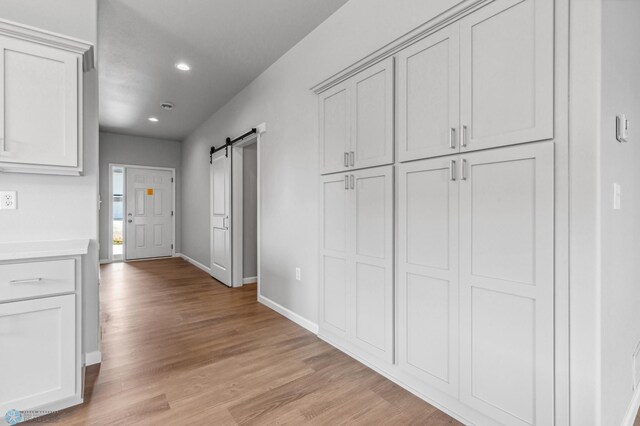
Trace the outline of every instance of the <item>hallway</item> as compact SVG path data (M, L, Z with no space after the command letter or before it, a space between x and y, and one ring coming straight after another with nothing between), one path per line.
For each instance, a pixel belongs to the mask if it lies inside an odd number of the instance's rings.
M406 424L451 425L459 423L321 340L314 335L257 302L255 284L234 290L216 283L205 273L183 260L172 259L104 265L101 269L102 365L88 368L85 403L52 416L51 421L67 424L165 424L169 423L223 425L248 424Z

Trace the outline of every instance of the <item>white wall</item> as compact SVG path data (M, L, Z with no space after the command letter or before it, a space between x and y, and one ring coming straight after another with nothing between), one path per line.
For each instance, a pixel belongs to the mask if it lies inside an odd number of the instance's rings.
M0 241L5 242L87 238L91 240L90 251L85 263L83 272L84 312L84 348L87 353L98 349L99 330L98 311L98 164L98 86L97 69L84 74L84 175L80 177L35 175L31 174L0 174L0 189L18 190L18 210L0 213ZM97 0L0 0L0 18L40 28L95 43L97 39Z
M243 278L251 278L257 276L257 144L254 143L243 148L243 209Z
M600 182L601 186L602 278L602 425L620 425L633 395L631 357L640 339L640 72L640 25L640 2L636 0L604 0L602 4L602 101L601 171ZM631 123L631 137L629 143L622 144L617 141L615 135L615 116L620 113L626 113ZM621 183L622 193L622 210L613 211L613 182Z
M261 266L261 294L313 322L317 322L318 288L318 149L317 98L309 89L316 84L366 56L460 2L456 0L351 0L281 58L189 136L183 143L183 186L188 187L207 183L209 174L209 146L220 146L228 136L234 137L263 122L267 123L267 131L261 139ZM198 192L185 191L183 198L183 253L206 265L210 264L208 232L209 220L209 199ZM295 267L300 267L302 280L295 281Z
M109 229L109 164L120 164L175 168L176 172L176 239L175 243L176 253L180 253L180 224L181 188L180 184L181 156L181 145L179 141L139 137L104 132L100 132L99 140L100 164L100 197L102 201L102 206L100 212L100 239L102 243L100 249L100 260L108 259Z

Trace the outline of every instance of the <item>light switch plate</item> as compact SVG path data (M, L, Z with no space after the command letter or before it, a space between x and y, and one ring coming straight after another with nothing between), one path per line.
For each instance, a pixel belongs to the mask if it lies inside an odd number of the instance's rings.
M616 137L619 142L624 143L628 142L629 123L627 119L625 114L621 114L616 117Z
M301 269L297 267L296 269L295 267L295 270L296 280L299 281L301 280Z
M13 210L17 209L17 191L0 191L0 210L13 209Z
M614 191L613 196L613 206L614 210L620 210L621 208L621 185L618 183L614 183L613 188Z

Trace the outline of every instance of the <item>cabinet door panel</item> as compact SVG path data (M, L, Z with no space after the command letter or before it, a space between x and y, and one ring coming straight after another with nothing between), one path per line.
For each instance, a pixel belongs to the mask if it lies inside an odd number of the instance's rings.
M393 140L394 136L393 119L393 89L394 79L393 58L388 58L353 77L353 93L354 101L352 105L353 125L353 136L351 149L354 153L354 162L352 166L360 168L389 164L393 162Z
M350 236L348 228L350 222L349 187L348 175L325 175L321 180L321 208L322 216L320 237L321 241L320 278L321 287L320 320L320 331L329 331L339 336L346 337L349 331L348 313L350 268L351 257L349 253L351 249Z
M461 155L466 162L465 174L468 178L460 183L461 400L504 424L553 424L553 415L554 322L553 317L554 292L553 269L553 201L554 197L553 144L548 142Z
M460 20L461 78L461 124L466 127L465 136L466 147L462 146L462 151L473 150L553 138L553 2L549 0L498 0Z
M76 395L76 378L75 371L76 365L75 350L76 346L75 295L67 295L32 300L0 304L0 363L3 367L3 376L0 388L0 411L4 413L10 409L29 410L48 403L52 403Z
M406 161L450 154L457 151L457 128L459 120L459 56L458 23L454 24L412 45L398 54L398 77L399 97L398 101L399 131L399 160Z
M353 225L351 227L355 232L354 239L354 254L352 292L354 298L351 318L354 332L353 340L361 349L372 355L389 362L393 362L393 166L388 166L355 172L352 196Z
M399 364L401 369L428 384L454 396L458 395L458 206L458 185L453 168L459 164L459 157L449 157L404 164L399 167L398 223L399 299Z
M320 169L322 174L332 173L344 170L348 167L348 159L345 159L345 154L350 150L351 140L351 134L350 103L351 91L350 82L345 82L320 94L319 99L320 123Z
M78 102L79 59L75 54L44 46L0 36L0 98L4 100L0 105L0 150L0 162L73 167L78 167L78 143L79 139Z

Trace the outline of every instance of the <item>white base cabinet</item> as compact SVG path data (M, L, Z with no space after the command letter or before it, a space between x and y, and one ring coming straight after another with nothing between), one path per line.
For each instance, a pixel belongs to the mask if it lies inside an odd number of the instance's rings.
M2 385L0 385L0 412L4 413L12 409L21 411L34 409L56 401L67 399L76 395L76 371L75 294L52 297L0 304L0 363L3 367Z
M320 333L329 335L353 346L353 350L365 356L392 362L394 345L393 318L393 166L356 171L351 173L322 176L321 184L323 220L321 226L321 294Z
M24 419L45 415L47 411L60 410L82 402L83 382L82 336L82 255L87 253L89 240L22 243L0 243L0 365L2 369L2 379L0 383L0 415L10 410L28 411Z

